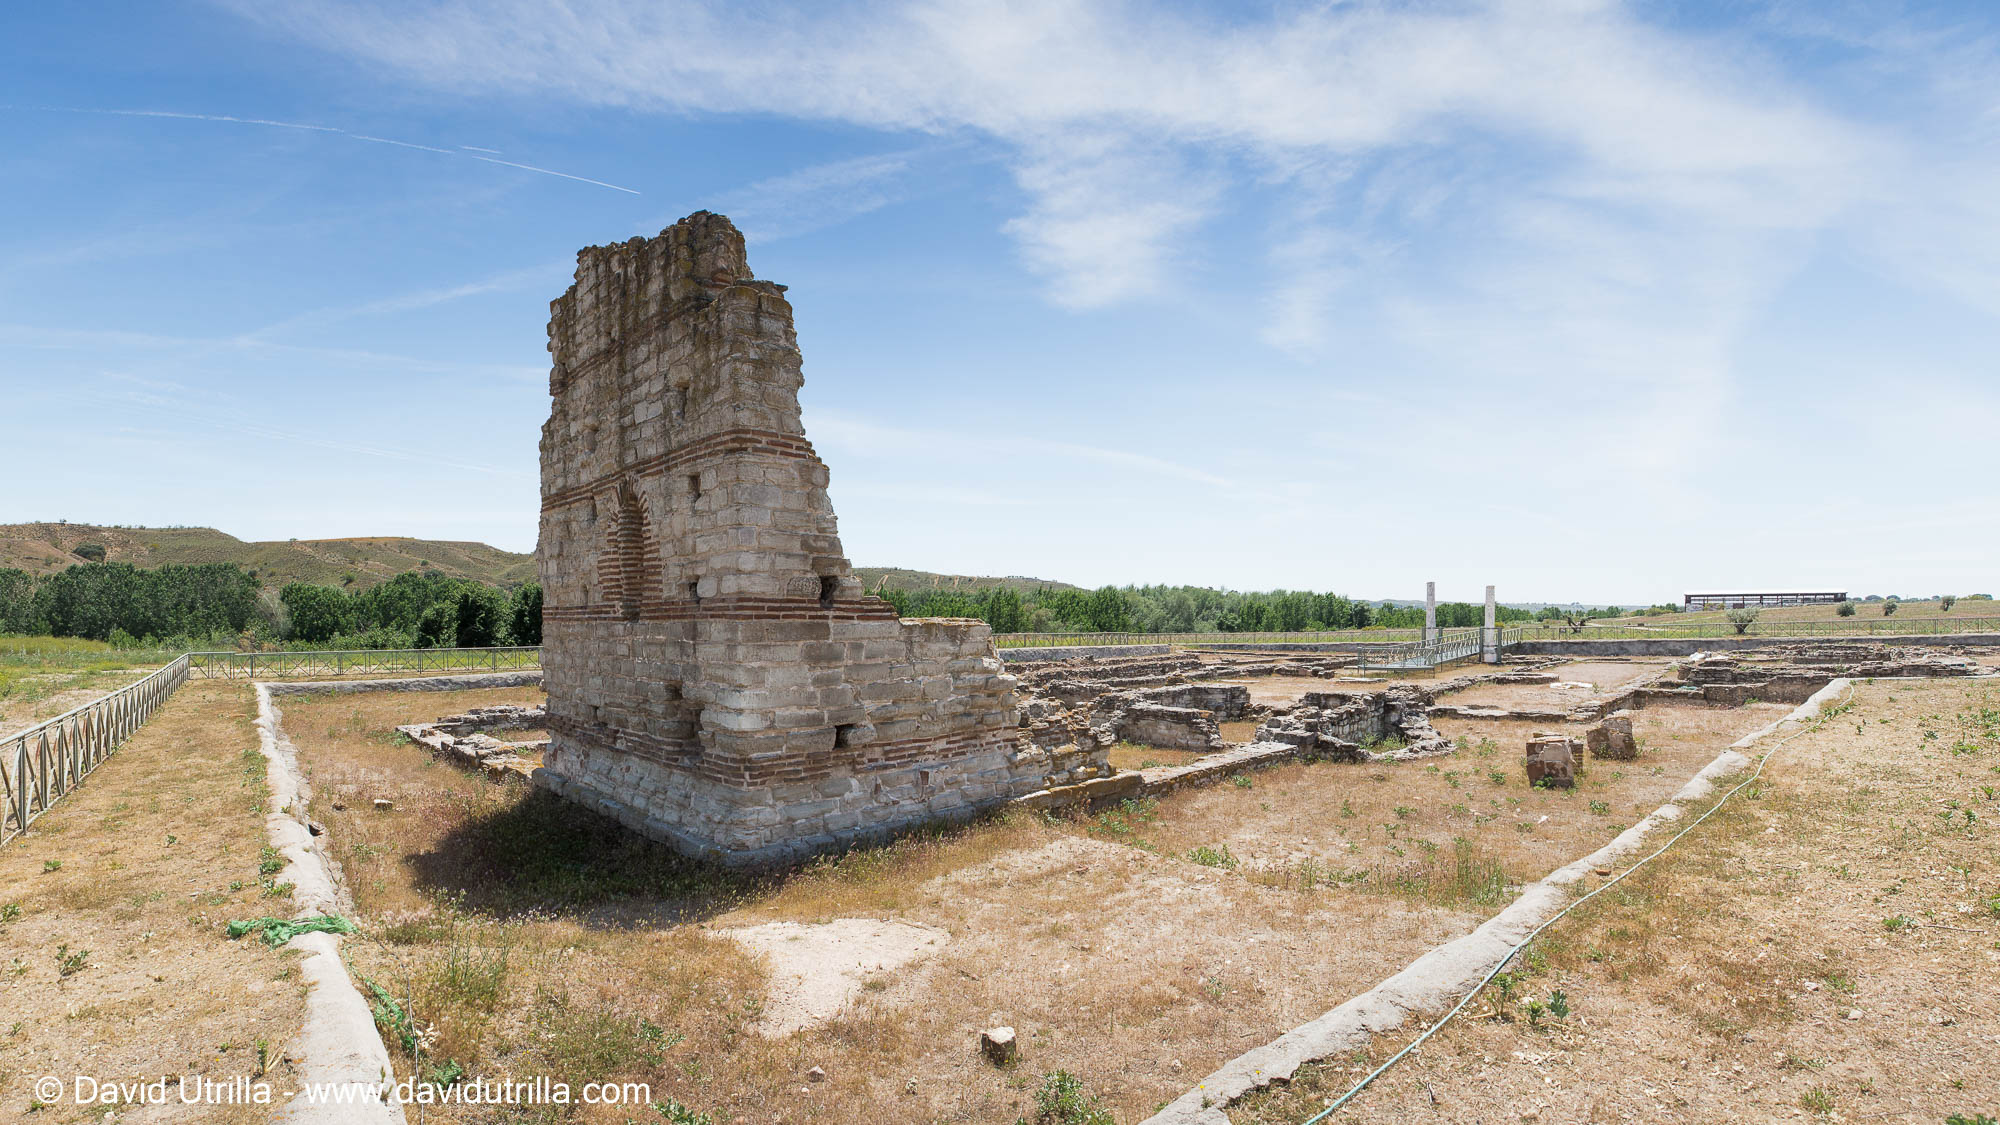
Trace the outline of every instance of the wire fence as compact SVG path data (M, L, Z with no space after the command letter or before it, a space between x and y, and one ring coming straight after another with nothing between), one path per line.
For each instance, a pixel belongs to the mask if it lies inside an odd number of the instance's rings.
M52 719L0 740L0 844L20 833L100 764L189 677L190 659L184 654L141 680Z
M1484 629L1480 628L1442 630L1431 640L1368 649L1362 653L1356 667L1361 669L1408 670L1435 668L1442 665L1478 656L1482 653Z
M1115 645L1165 645L1194 646L1220 644L1326 643L1353 642L1395 643L1422 642L1422 628L1406 629L1371 629L1301 632L1224 632L1190 633L1088 632L994 634L994 642L999 648L1080 647Z
M1667 623L1637 625L1595 621L1576 627L1553 623L1533 623L1519 627L1525 640L1582 639L1713 638L1740 636L1784 638L1922 636L1988 633L2000 634L2000 617L1955 617L1914 615L1851 619L1792 621L1753 621L1741 627L1729 622Z
M205 678L250 680L262 677L377 675L400 673L492 671L532 668L540 666L540 648L535 646L508 646L504 647L260 652L191 652L187 657L194 675Z
M1741 629L1729 622L1626 625L1596 620L1576 627L1554 622L1514 622L1503 626L1502 646L1527 641L1562 639L1619 639L1728 637L1740 635L1785 638L1904 636L2000 633L2000 617L1930 617L1913 616L1822 621L1756 621ZM1127 645L1167 645L1189 647L1225 644L1259 645L1314 643L1358 643L1421 646L1424 630L1373 628L1335 631L1173 633L1110 632L1020 633L994 634L994 643L1002 649L1038 647L1058 648Z

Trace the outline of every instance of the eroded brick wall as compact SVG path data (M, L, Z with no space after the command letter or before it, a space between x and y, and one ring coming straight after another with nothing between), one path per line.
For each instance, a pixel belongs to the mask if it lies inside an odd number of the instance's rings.
M826 490L828 471L805 438L798 403L802 364L784 287L751 276L741 236L726 218L701 211L654 237L581 251L574 286L551 306L552 411L541 442L543 500L538 561L545 592L543 656L551 741L538 782L686 850L744 864L783 860L933 818L954 816L1044 787L1051 755L1020 736L1012 678L1003 673L984 623L967 620L904 621L851 576Z

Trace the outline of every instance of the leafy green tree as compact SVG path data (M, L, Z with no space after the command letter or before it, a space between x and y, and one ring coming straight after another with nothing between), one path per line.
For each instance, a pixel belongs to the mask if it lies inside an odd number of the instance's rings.
M1013 633L1023 631L1026 619L1020 594L1011 589L1002 587L991 590L986 599L984 617L996 633Z
M1088 627L1094 631L1103 632L1123 631L1127 625L1127 605L1123 595L1118 588L1107 585L1089 595L1086 610Z
M0 569L0 634L35 634L43 632L46 626L36 612L35 597L38 584L34 576L19 569Z
M354 623L354 607L347 594L336 588L301 582L295 582L283 587L279 597L289 614L291 625L290 639L308 643L319 643L350 630Z
M136 568L127 563L88 563L75 565L41 583L36 594L36 613L47 623L52 635L108 640L113 630L138 619L143 612L142 581Z
M416 624L415 646L419 648L448 647L455 645L457 634L457 606L455 601L434 603L422 611Z
M537 646L541 644L542 630L543 589L538 582L528 582L517 589L511 599L508 632L511 643L524 646Z
M472 582L460 582L455 597L453 643L460 648L489 647L503 642L509 615L509 604L506 595L497 589Z

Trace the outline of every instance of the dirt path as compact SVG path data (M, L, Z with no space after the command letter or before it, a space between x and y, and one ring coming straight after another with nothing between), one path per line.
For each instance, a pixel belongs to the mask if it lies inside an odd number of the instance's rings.
M291 913L281 888L260 883L265 785L247 686L196 681L187 684L105 763L0 855L0 1120L21 1120L34 1108L36 1078L56 1074L69 1086L61 1100L35 1112L35 1122L104 1121L105 1108L73 1105L75 1075L123 1081L189 1074L224 1082L264 1074L281 1089L286 1045L298 1027L303 998L292 958L251 939L231 942L222 931L226 920ZM269 1109L252 1105L185 1106L120 1108L117 1120L248 1122L268 1120Z
M1530 948L1508 1000L1490 994L1333 1118L1336 1122L1888 1121L1938 1125L1955 1114L2000 1116L2000 860L2000 689L1989 683L1942 681L1858 684L1851 708L1784 746L1761 781L1655 864L1572 915ZM1232 1115L1237 1122L1301 1122L1407 1039L1375 1043L1369 1058L1321 1067ZM1545 1005L1560 990L1570 1015L1530 1017L1524 1001Z

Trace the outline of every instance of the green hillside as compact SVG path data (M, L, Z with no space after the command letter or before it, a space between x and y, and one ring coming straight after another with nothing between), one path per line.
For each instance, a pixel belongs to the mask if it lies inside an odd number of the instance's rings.
M389 537L247 542L211 528L127 528L72 524L37 523L0 526L0 568L15 568L38 574L53 574L85 559L77 549L101 546L106 561L126 562L142 567L231 561L255 573L260 585L279 586L296 581L367 588L403 572L428 566L450 576L467 578L501 587L511 587L535 578L534 555L505 551L482 543Z
M1078 589L1067 583L1021 576L996 577L951 575L889 567L869 567L855 566L851 571L871 591L881 588L910 591L953 590L969 593L995 588L1005 588L1024 593L1042 589Z

